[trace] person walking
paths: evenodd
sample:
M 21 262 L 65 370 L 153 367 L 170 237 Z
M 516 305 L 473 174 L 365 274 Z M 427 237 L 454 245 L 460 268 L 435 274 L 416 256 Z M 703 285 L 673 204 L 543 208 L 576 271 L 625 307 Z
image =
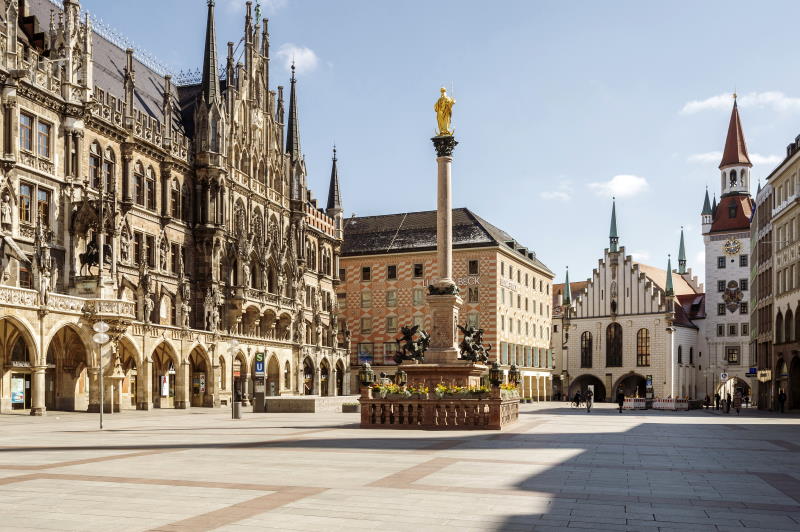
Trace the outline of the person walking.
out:
M 731 393 L 727 393 L 726 395 L 725 406 L 725 410 L 726 414 L 729 414 L 732 403 Z
M 785 411 L 785 404 L 787 397 L 783 389 L 782 388 L 779 392 L 778 396 L 779 408 L 780 413 L 784 413 Z
M 720 403 L 721 397 L 719 393 L 715 393 L 714 398 L 715 404 L 715 408 L 716 410 L 720 410 Z
M 742 404 L 742 394 L 738 391 L 734 397 L 733 406 L 736 411 L 737 415 L 741 414 L 740 413 L 741 408 Z
M 585 399 L 587 411 L 587 414 L 591 412 L 593 393 L 590 389 L 585 392 Z
M 706 409 L 710 409 L 711 399 L 710 397 L 707 393 L 704 400 L 704 402 Z
M 625 397 L 624 393 L 622 388 L 620 387 L 617 392 L 617 397 L 616 397 L 619 409 L 619 413 L 622 413 Z

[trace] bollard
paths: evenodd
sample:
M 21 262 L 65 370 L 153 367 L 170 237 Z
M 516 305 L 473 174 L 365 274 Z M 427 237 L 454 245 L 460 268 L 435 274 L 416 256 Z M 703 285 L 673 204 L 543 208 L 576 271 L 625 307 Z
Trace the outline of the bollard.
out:
M 241 408 L 242 404 L 241 401 L 235 401 L 233 404 L 233 419 L 241 419 Z

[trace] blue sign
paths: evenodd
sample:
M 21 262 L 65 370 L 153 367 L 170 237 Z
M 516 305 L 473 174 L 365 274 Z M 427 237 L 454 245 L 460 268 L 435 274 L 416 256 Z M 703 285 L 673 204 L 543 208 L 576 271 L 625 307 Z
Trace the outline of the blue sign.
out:
M 748 371 L 748 375 L 756 375 L 757 373 L 757 368 L 755 367 L 750 367 Z
M 256 375 L 263 375 L 265 370 L 264 363 L 263 361 L 256 361 L 255 364 L 255 371 Z

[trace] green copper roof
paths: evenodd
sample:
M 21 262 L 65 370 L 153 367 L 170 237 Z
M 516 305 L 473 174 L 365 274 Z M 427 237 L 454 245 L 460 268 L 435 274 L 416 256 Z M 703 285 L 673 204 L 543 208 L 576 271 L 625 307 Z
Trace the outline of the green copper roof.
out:
M 709 200 L 708 189 L 706 188 L 705 196 L 702 210 L 701 215 L 711 215 L 713 214 L 711 208 L 710 202 Z
M 568 268 L 567 269 L 566 274 L 565 285 L 562 302 L 563 306 L 571 305 L 571 298 L 572 300 Z
M 684 240 L 684 232 L 682 226 L 681 231 L 678 260 L 679 268 L 679 273 L 682 275 L 686 273 L 686 256 Z
M 612 197 L 612 213 L 611 220 L 609 237 L 610 241 L 610 251 L 614 252 L 618 251 L 617 245 L 618 243 L 618 236 L 616 216 L 615 201 Z
M 666 276 L 665 292 L 667 297 L 674 297 L 674 291 L 672 279 L 671 258 L 672 257 L 668 256 L 668 262 Z

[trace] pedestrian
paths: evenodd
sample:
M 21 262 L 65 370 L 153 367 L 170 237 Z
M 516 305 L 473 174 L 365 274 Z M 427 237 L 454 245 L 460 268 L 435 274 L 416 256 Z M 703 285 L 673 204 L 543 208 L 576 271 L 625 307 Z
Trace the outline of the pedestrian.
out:
M 739 415 L 742 404 L 742 394 L 739 392 L 737 392 L 734 398 L 733 404 L 734 408 L 736 411 L 737 415 Z
M 745 394 L 743 398 L 745 408 L 749 408 L 749 403 L 750 401 L 749 394 Z
M 711 403 L 711 399 L 709 395 L 707 394 L 706 394 L 704 402 L 706 409 L 709 409 Z
M 577 390 L 574 399 L 574 405 L 575 407 L 579 407 L 581 403 L 582 398 L 581 396 L 581 392 Z
M 716 410 L 720 410 L 720 403 L 721 397 L 719 393 L 715 393 L 714 397 L 715 403 L 715 408 Z
M 616 397 L 619 408 L 619 413 L 622 413 L 625 397 L 624 393 L 622 388 L 619 388 L 617 392 L 617 397 Z
M 585 393 L 585 399 L 587 411 L 587 413 L 590 413 L 592 405 L 593 392 L 591 390 L 587 390 Z
M 785 404 L 787 397 L 783 389 L 782 388 L 779 392 L 778 396 L 779 408 L 780 413 L 784 413 L 785 409 Z

